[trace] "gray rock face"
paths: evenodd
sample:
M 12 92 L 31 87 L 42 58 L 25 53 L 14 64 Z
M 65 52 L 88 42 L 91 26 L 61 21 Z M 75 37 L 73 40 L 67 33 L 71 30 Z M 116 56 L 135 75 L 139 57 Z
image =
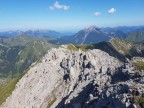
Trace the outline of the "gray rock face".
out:
M 141 106 L 135 102 L 135 97 L 143 97 L 144 86 L 143 88 L 144 78 L 141 76 L 140 78 L 136 78 L 130 75 L 131 70 L 130 62 L 126 63 L 123 67 L 123 64 L 115 58 L 108 55 L 107 53 L 97 49 L 84 52 L 80 50 L 78 51 L 69 51 L 66 46 L 62 46 L 61 48 L 55 49 L 50 50 L 42 59 L 40 63 L 38 63 L 28 71 L 28 72 L 17 84 L 15 89 L 12 94 L 0 108 L 140 108 Z M 129 66 L 124 66 L 127 64 Z

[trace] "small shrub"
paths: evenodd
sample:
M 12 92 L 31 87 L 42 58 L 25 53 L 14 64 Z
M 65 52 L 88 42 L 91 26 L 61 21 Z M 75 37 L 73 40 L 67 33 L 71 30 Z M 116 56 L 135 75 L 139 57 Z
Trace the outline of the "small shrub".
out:
M 71 51 L 77 51 L 78 50 L 73 44 L 69 44 L 68 46 L 67 44 L 67 48 Z
M 144 70 L 144 62 L 142 61 L 136 61 L 138 62 L 133 62 L 133 63 L 136 67 L 137 69 L 141 71 L 142 70 Z
M 54 103 L 57 99 L 55 96 L 53 98 L 48 104 L 47 108 L 50 108 Z

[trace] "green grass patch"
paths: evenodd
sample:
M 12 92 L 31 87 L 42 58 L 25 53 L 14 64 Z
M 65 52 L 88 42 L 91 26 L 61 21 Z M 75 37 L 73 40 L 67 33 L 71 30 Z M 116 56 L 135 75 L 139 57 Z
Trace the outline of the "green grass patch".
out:
M 48 104 L 47 108 L 50 108 L 54 103 L 57 99 L 55 96 L 53 98 Z
M 142 70 L 144 70 L 144 62 L 142 61 L 136 61 L 138 62 L 133 62 L 133 63 L 136 67 L 137 69 L 141 71 Z
M 78 45 L 68 44 L 67 47 L 69 50 L 74 51 L 78 51 L 80 49 L 83 51 L 87 51 L 89 49 L 95 49 L 94 45 L 92 44 L 88 44 Z
M 138 105 L 139 105 L 143 108 L 144 108 L 144 97 L 143 96 L 139 97 L 140 96 L 134 96 L 134 102 Z
M 140 106 L 144 108 L 144 97 L 141 97 L 139 102 Z
M 15 87 L 17 83 L 27 72 L 28 71 L 25 72 L 21 74 L 17 77 L 13 79 L 7 84 L 4 86 L 0 88 L 0 105 L 4 102 L 6 101 L 7 97 L 9 97 L 14 89 L 15 89 Z
M 119 38 L 114 38 L 110 40 L 110 42 L 117 51 L 125 55 L 130 55 L 130 49 L 132 48 L 131 43 L 126 40 L 118 39 Z
M 46 42 L 39 41 L 35 41 L 33 42 L 27 43 L 23 50 L 21 51 L 19 56 L 17 57 L 16 66 L 16 70 L 21 73 L 22 72 L 29 67 L 32 63 L 37 61 L 38 60 L 44 55 L 48 52 L 48 50 L 54 47 L 54 48 L 58 46 L 51 44 L 50 44 Z
M 85 44 L 83 45 L 76 45 L 74 46 L 78 49 L 81 49 L 83 51 L 87 51 L 89 49 L 95 49 L 94 45 L 90 44 Z
M 70 51 L 77 51 L 78 49 L 72 44 L 68 44 L 67 47 Z

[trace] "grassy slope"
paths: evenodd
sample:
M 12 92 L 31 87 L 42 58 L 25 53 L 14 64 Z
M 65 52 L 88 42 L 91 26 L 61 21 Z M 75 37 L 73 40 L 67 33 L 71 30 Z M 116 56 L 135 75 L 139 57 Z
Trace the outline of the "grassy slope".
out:
M 122 54 L 125 55 L 129 55 L 129 52 L 132 47 L 132 44 L 129 42 L 128 41 L 116 38 L 112 39 L 111 38 L 110 42 L 114 48 Z
M 55 45 L 49 44 L 46 42 L 51 39 L 47 37 L 42 37 L 24 36 L 16 36 L 18 37 L 11 38 L 7 38 L 3 40 L 4 45 L 0 45 L 0 73 L 2 72 L 10 74 L 10 76 L 9 76 L 10 78 L 12 73 L 16 73 L 15 66 L 16 61 L 18 63 L 16 64 L 19 69 L 24 69 L 21 71 L 28 69 L 28 68 L 31 64 L 32 63 L 37 60 L 44 55 L 47 51 L 49 49 L 53 47 L 57 47 Z M 5 101 L 7 97 L 11 95 L 12 92 L 15 88 L 16 83 L 23 77 L 26 72 L 25 72 L 13 78 L 11 78 L 5 83 L 6 84 L 0 85 L 0 104 L 1 104 Z M 1 76 L 0 78 L 8 79 L 8 75 L 6 76 Z M 22 60 L 24 60 L 23 64 L 18 62 Z M 19 46 L 23 46 L 24 47 L 19 47 Z M 2 69 L 6 69 L 7 70 L 2 70 Z M 21 53 L 20 51 L 21 49 Z
M 36 61 L 37 60 L 45 54 L 49 48 L 53 47 L 54 45 L 46 43 L 49 41 L 54 39 L 51 38 L 42 36 L 33 36 L 21 35 L 23 36 L 18 36 L 10 38 L 4 38 L 2 42 L 2 44 L 0 44 L 0 77 L 3 76 L 9 76 L 9 75 L 17 73 L 20 69 L 21 72 L 31 65 L 31 63 Z M 38 41 L 37 44 L 35 41 Z M 20 61 L 25 60 L 22 62 Z M 18 52 L 22 51 L 21 52 L 21 53 Z M 35 44 L 33 43 L 35 42 Z
M 15 46 L 0 46 L 0 73 L 4 75 L 5 76 L 6 76 L 10 73 L 11 75 L 13 70 L 14 72 L 14 66 L 15 68 L 14 64 L 15 66 L 16 58 L 18 53 L 22 48 L 23 47 Z
M 21 52 L 20 52 L 18 57 L 17 58 L 16 67 L 18 72 L 22 72 L 26 69 L 34 62 L 35 62 L 40 59 L 43 55 L 47 53 L 47 51 L 53 47 L 56 47 L 56 45 L 53 45 L 46 42 L 38 41 L 33 41 L 35 42 L 31 42 L 27 44 Z
M 11 38 L 7 38 L 3 39 L 3 43 L 5 43 L 5 45 L 14 46 L 23 46 L 30 42 L 37 41 L 49 41 L 54 39 L 52 38 L 41 36 L 32 36 L 26 35 L 22 35 L 20 36 L 16 36 Z
M 124 55 L 123 55 L 116 50 L 111 44 L 112 43 L 106 42 L 101 42 L 97 44 L 90 44 L 78 45 L 74 45 L 70 44 L 68 45 L 68 49 L 76 51 L 76 50 L 81 49 L 82 51 L 86 51 L 90 49 L 99 49 L 106 52 L 110 55 L 114 57 L 115 57 L 121 61 L 124 61 L 125 59 Z
M 133 62 L 133 64 L 138 68 L 136 69 L 143 70 L 144 70 L 144 62 L 142 61 L 136 61 L 138 62 Z
M 33 41 L 35 42 L 31 42 L 27 44 L 24 48 L 19 54 L 19 55 L 17 59 L 17 63 L 16 65 L 19 70 L 22 69 L 21 72 L 24 70 L 28 69 L 31 64 L 35 61 L 39 59 L 46 53 L 47 53 L 48 49 L 52 48 L 53 47 L 57 47 L 57 46 L 50 44 L 46 42 L 38 41 Z M 7 83 L 6 82 L 5 86 L 0 86 L 0 104 L 2 104 L 6 99 L 6 98 L 10 96 L 12 92 L 15 88 L 16 83 L 24 76 L 26 72 L 22 73 L 18 76 L 14 78 Z M 24 62 L 22 63 L 18 63 L 23 60 Z M 12 59 L 11 56 L 10 59 Z
M 144 32 L 132 32 L 128 34 L 127 40 L 131 41 L 132 42 L 137 42 L 135 43 L 143 42 L 144 40 Z
M 74 48 L 72 44 L 67 45 L 69 46 L 68 47 L 71 51 L 71 49 L 76 50 L 80 49 L 84 51 L 87 51 L 89 49 L 99 49 L 106 52 L 110 55 L 117 58 L 121 61 L 124 61 L 125 60 L 125 56 L 128 57 L 139 56 L 143 56 L 144 52 L 144 45 L 140 44 L 138 44 L 132 43 L 126 40 L 115 38 L 112 39 L 108 42 L 102 42 L 95 44 L 91 44 L 77 45 L 73 45 L 75 46 Z
M 69 44 L 67 45 L 69 50 L 78 51 L 80 49 L 83 51 L 87 51 L 89 49 L 95 49 L 95 46 L 92 44 L 86 44 L 80 45 L 76 44 L 78 45 Z
M 27 71 L 21 74 L 17 77 L 13 79 L 6 85 L 2 87 L 0 87 L 0 105 L 4 102 L 6 101 L 4 100 L 8 99 L 6 98 L 10 96 L 13 90 L 14 90 L 17 83 L 27 72 Z
M 112 45 L 117 51 L 125 56 L 129 57 L 138 56 L 144 56 L 143 53 L 144 55 L 144 45 L 140 43 L 135 44 L 137 43 L 133 43 L 129 41 L 115 38 L 116 39 L 112 39 L 110 42 Z

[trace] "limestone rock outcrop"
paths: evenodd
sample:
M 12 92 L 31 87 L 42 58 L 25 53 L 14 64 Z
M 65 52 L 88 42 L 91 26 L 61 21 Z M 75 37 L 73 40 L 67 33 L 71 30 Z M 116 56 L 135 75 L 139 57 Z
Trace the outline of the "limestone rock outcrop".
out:
M 111 56 L 107 53 L 97 49 L 89 50 L 86 52 L 80 50 L 78 51 L 70 51 L 66 46 L 62 46 L 59 48 L 51 49 L 38 63 L 34 65 L 22 79 L 17 83 L 16 87 L 11 96 L 7 98 L 6 102 L 0 108 L 143 108 L 140 103 L 135 102 L 143 96 L 144 86 L 143 87 L 144 80 L 143 76 L 138 78 L 129 74 L 133 70 L 130 65 L 130 61 L 124 64 L 117 59 Z

